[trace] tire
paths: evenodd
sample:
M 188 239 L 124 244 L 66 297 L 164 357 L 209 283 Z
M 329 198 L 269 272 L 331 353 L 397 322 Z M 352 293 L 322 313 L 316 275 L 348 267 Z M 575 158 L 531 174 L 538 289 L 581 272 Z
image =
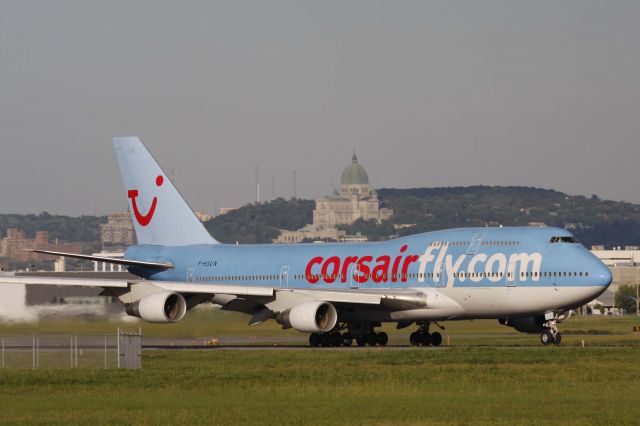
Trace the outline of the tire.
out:
M 321 336 L 317 333 L 311 333 L 309 337 L 309 343 L 311 347 L 319 347 L 321 344 Z
M 381 333 L 377 333 L 376 337 L 377 343 L 380 346 L 386 346 L 388 342 L 388 337 L 387 333 L 383 332 L 379 332 Z
M 321 346 L 324 347 L 329 347 L 333 345 L 333 337 L 332 335 L 328 333 L 325 333 L 321 335 Z
M 556 345 L 560 345 L 562 337 L 560 332 L 557 332 L 555 336 L 554 337 L 553 343 Z
M 553 335 L 550 330 L 545 330 L 547 331 L 542 332 L 540 336 L 541 343 L 544 345 L 548 345 L 554 341 L 554 339 Z
M 420 333 L 420 341 L 421 345 L 426 346 L 428 346 L 431 342 L 431 337 L 430 333 L 426 332 L 422 333 Z
M 434 346 L 440 346 L 442 342 L 442 336 L 439 332 L 435 332 L 431 334 L 431 336 L 430 343 Z
M 342 334 L 342 344 L 346 347 L 348 347 L 352 345 L 353 341 L 353 336 L 350 334 L 352 333 L 344 332 L 346 333 Z
M 356 342 L 359 347 L 365 346 L 367 342 L 366 337 L 367 336 L 361 336 L 356 338 Z
M 342 344 L 343 340 L 341 334 L 338 332 L 334 333 L 332 333 L 332 341 L 333 339 L 332 345 L 336 347 L 340 347 Z
M 371 332 L 366 335 L 366 341 L 368 345 L 372 346 L 376 346 L 377 342 L 377 338 L 376 333 L 372 332 Z
M 420 341 L 419 337 L 419 333 L 415 332 L 411 332 L 409 340 L 411 345 L 414 346 L 418 346 Z

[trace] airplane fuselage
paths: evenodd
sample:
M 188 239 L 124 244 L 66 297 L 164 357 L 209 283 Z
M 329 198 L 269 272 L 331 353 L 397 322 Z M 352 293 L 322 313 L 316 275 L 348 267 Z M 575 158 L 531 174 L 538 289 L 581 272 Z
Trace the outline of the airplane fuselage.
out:
M 296 289 L 339 289 L 345 291 L 398 289 L 419 290 L 427 295 L 429 308 L 395 309 L 365 308 L 343 312 L 344 319 L 363 321 L 406 321 L 525 316 L 553 310 L 571 309 L 592 299 L 604 291 L 611 281 L 610 271 L 565 230 L 554 228 L 464 228 L 424 233 L 383 242 L 361 243 L 337 243 L 278 245 L 199 245 L 175 247 L 165 246 L 134 246 L 127 249 L 126 258 L 171 263 L 175 268 L 155 273 L 136 271 L 153 280 L 178 281 L 207 284 L 230 283 L 241 285 Z

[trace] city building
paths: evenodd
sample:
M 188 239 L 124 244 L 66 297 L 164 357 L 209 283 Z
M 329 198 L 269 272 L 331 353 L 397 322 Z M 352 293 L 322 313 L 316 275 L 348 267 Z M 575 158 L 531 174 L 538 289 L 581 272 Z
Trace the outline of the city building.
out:
M 0 242 L 0 257 L 4 257 L 20 261 L 34 261 L 51 260 L 53 256 L 38 253 L 34 253 L 24 250 L 31 250 L 35 249 L 76 253 L 82 253 L 82 244 L 78 243 L 64 243 L 57 240 L 53 242 L 49 241 L 49 233 L 46 231 L 37 231 L 33 239 L 27 238 L 23 230 L 15 228 L 8 228 L 6 233 L 7 237 Z
M 351 162 L 344 170 L 341 177 L 339 190 L 335 190 L 332 195 L 320 197 L 314 201 L 316 205 L 313 214 L 313 223 L 295 231 L 283 230 L 274 243 L 296 243 L 305 240 L 324 240 L 329 239 L 339 241 L 367 241 L 365 236 L 349 236 L 343 231 L 336 229 L 337 225 L 350 224 L 359 219 L 367 221 L 372 219 L 378 222 L 389 219 L 394 212 L 390 209 L 381 207 L 376 191 L 370 186 L 367 172 L 359 162 L 354 151 Z
M 128 211 L 121 211 L 107 214 L 107 223 L 100 225 L 101 231 L 101 238 L 102 246 L 111 248 L 115 247 L 122 248 L 136 244 L 135 230 L 131 215 Z M 193 212 L 202 223 L 212 219 L 213 215 L 198 211 Z
M 212 219 L 213 219 L 214 216 L 211 214 L 206 213 L 201 211 L 196 211 L 194 212 L 197 218 L 202 222 L 206 222 Z
M 604 310 L 603 314 L 613 314 L 619 311 L 615 308 L 615 300 L 614 296 L 620 285 L 632 285 L 636 286 L 640 285 L 640 247 L 635 246 L 618 247 L 607 251 L 603 246 L 593 246 L 591 251 L 597 257 L 608 267 L 612 274 L 612 285 L 602 294 L 587 305 L 592 308 L 597 305 L 602 306 Z
M 94 272 L 124 272 L 127 270 L 125 266 L 117 264 L 97 261 L 92 261 L 94 265 Z M 102 251 L 98 253 L 92 253 L 92 256 L 106 257 L 118 259 L 124 259 L 124 252 L 112 252 Z
M 343 171 L 340 183 L 340 189 L 329 196 L 321 197 L 316 200 L 316 207 L 313 213 L 313 225 L 332 227 L 339 224 L 350 224 L 359 219 L 368 220 L 374 219 L 378 222 L 389 219 L 394 212 L 390 209 L 380 207 L 380 202 L 375 191 L 369 184 L 368 174 L 363 166 L 359 164 L 355 152 L 350 163 Z
M 232 211 L 237 210 L 237 208 L 233 207 L 223 207 L 219 209 L 219 214 L 222 215 L 226 214 Z
M 122 212 L 115 212 L 107 215 L 107 223 L 100 225 L 101 231 L 101 241 L 103 246 L 125 246 L 134 245 L 136 241 L 135 236 L 135 231 L 131 216 L 127 210 Z

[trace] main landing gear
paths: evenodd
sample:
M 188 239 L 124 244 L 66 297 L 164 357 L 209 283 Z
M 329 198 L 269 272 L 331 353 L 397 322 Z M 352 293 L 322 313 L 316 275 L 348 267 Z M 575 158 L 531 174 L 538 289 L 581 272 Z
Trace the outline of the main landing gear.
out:
M 411 345 L 416 346 L 426 346 L 430 345 L 435 346 L 440 346 L 442 342 L 442 335 L 437 331 L 430 334 L 429 329 L 431 323 L 428 321 L 421 321 L 417 323 L 419 329 L 415 332 L 411 333 L 410 337 L 410 341 Z M 436 323 L 433 323 L 437 326 L 442 330 L 445 328 Z
M 388 335 L 384 332 L 374 332 L 374 325 L 356 325 L 338 324 L 333 330 L 327 333 L 312 333 L 309 337 L 310 346 L 315 347 L 338 347 L 343 346 L 347 347 L 352 346 L 354 339 L 358 346 L 386 346 L 388 342 Z M 347 331 L 341 333 L 342 329 Z

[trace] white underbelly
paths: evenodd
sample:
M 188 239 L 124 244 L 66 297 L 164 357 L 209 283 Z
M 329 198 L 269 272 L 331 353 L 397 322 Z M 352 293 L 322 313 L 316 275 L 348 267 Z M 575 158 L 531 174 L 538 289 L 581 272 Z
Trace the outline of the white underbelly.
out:
M 537 287 L 506 287 L 480 288 L 448 288 L 440 290 L 454 300 L 463 308 L 465 315 L 483 317 L 525 315 L 559 309 L 571 306 L 578 306 L 591 300 L 604 291 L 606 287 L 588 287 L 584 286 L 568 287 L 553 286 Z

